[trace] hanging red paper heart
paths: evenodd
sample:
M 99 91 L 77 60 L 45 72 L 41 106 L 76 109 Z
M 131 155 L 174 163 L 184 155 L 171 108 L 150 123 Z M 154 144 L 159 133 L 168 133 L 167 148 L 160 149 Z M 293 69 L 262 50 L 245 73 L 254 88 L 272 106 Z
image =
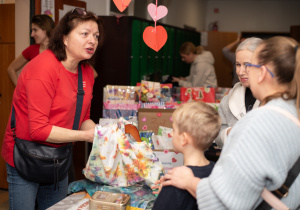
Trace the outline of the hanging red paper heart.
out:
M 132 0 L 113 0 L 114 3 L 120 12 L 122 12 L 127 8 L 131 1 Z
M 143 39 L 147 46 L 149 46 L 149 47 L 157 52 L 163 47 L 167 40 L 167 33 L 163 26 L 157 26 L 155 31 L 155 28 L 151 26 L 147 26 L 149 27 L 146 27 L 143 33 Z

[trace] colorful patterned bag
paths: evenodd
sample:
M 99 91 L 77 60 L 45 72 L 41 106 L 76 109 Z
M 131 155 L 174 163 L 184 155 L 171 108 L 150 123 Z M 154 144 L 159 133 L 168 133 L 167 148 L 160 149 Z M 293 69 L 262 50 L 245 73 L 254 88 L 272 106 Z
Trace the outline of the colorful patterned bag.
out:
M 103 125 L 96 125 L 92 150 L 85 168 L 83 172 L 86 178 L 97 183 L 103 183 L 114 186 L 127 187 L 135 184 L 136 183 L 144 181 L 146 185 L 151 186 L 158 180 L 163 173 L 163 166 L 151 149 L 145 142 L 138 142 L 134 139 L 129 137 L 124 134 L 125 131 L 123 123 Z

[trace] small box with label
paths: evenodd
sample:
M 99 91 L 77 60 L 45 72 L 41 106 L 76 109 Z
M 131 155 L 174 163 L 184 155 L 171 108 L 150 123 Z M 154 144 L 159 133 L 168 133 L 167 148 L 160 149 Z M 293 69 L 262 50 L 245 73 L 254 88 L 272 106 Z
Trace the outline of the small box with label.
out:
M 98 191 L 96 191 L 90 200 L 89 205 L 89 210 L 109 209 L 112 210 L 125 210 L 130 209 L 130 203 L 131 199 L 130 195 L 126 194 L 117 193 Z

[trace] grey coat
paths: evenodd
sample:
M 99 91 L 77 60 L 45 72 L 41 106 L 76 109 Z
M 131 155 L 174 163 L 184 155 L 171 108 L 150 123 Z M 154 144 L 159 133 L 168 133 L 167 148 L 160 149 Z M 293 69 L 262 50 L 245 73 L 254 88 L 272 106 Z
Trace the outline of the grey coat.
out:
M 220 131 L 218 136 L 215 140 L 215 141 L 220 148 L 222 148 L 225 141 L 226 141 L 227 137 L 227 130 L 234 126 L 236 122 L 240 120 L 246 114 L 245 99 L 245 95 L 246 87 L 242 86 L 243 85 L 239 82 L 235 84 L 235 85 L 230 91 L 221 101 L 218 110 L 222 123 Z M 254 104 L 253 109 L 258 107 L 260 103 L 257 99 Z

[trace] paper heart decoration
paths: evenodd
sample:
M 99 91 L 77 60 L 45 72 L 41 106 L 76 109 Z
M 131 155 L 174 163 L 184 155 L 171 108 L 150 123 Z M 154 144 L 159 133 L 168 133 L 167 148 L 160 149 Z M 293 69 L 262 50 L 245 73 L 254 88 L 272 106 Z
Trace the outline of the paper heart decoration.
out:
M 141 128 L 144 130 L 147 130 L 147 125 L 145 125 Z
M 149 15 L 151 16 L 154 21 L 156 21 L 166 16 L 168 12 L 168 10 L 165 6 L 161 6 L 163 5 L 157 7 L 157 8 L 156 10 L 156 5 L 152 3 L 150 3 L 147 8 L 148 10 Z
M 149 27 L 146 27 L 143 33 L 143 39 L 147 46 L 156 51 L 157 52 L 163 47 L 167 40 L 167 33 L 163 26 L 157 26 L 155 31 L 155 28 L 151 26 L 147 26 Z
M 175 162 L 177 162 L 177 159 L 173 158 L 172 159 L 173 164 Z
M 146 121 L 146 117 L 143 117 L 142 120 L 144 123 Z
M 156 115 L 159 117 L 161 117 L 162 113 L 157 113 Z
M 113 0 L 114 3 L 120 12 L 122 12 L 127 8 L 131 1 L 132 0 Z

